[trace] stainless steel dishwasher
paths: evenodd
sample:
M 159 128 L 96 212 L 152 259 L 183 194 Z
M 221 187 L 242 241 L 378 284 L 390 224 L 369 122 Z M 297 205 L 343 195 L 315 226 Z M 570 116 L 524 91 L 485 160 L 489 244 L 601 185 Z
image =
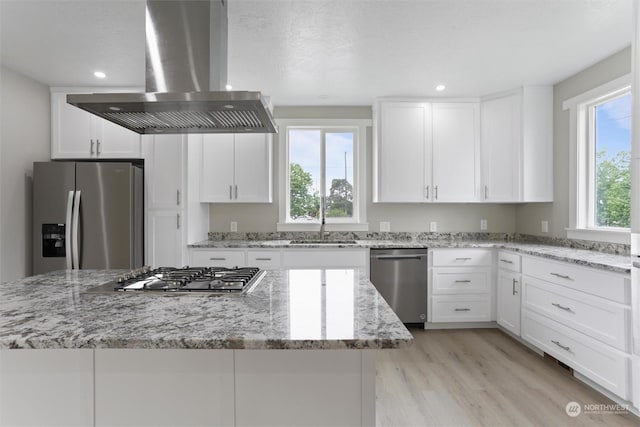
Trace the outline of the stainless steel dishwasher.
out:
M 426 321 L 427 305 L 427 249 L 370 249 L 370 279 L 378 291 L 384 298 L 403 323 L 422 323 Z

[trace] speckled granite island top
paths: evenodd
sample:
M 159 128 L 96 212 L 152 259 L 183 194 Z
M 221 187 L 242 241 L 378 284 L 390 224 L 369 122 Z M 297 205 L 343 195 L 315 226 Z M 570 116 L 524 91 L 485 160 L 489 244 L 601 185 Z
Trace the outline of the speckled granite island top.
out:
M 241 349 L 369 349 L 402 347 L 412 344 L 412 336 L 360 270 L 269 270 L 251 294 L 223 296 L 191 295 L 178 296 L 114 294 L 110 295 L 84 294 L 85 290 L 109 281 L 123 271 L 81 270 L 77 271 L 60 271 L 0 284 L 0 349 L 19 348 L 154 348 Z

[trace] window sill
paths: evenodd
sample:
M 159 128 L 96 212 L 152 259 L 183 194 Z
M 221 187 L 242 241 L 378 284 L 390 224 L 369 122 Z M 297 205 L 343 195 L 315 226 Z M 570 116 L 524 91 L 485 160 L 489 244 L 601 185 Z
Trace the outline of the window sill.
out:
M 625 230 L 603 229 L 579 229 L 565 228 L 567 236 L 567 238 L 572 239 L 586 240 L 610 243 L 625 244 L 630 244 L 630 230 L 626 229 Z
M 368 223 L 327 223 L 324 229 L 328 232 L 332 231 L 341 232 L 345 232 L 368 231 L 369 227 Z M 315 223 L 308 224 L 302 223 L 277 223 L 276 230 L 279 232 L 300 231 L 305 232 L 318 232 L 321 224 Z

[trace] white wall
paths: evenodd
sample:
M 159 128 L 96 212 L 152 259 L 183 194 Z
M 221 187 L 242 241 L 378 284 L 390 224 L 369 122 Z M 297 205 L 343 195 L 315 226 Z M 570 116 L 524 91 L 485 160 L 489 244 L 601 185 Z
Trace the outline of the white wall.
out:
M 569 111 L 562 111 L 562 103 L 566 100 L 631 72 L 631 48 L 629 47 L 556 84 L 554 90 L 554 203 L 529 204 L 521 205 L 516 208 L 516 229 L 517 233 L 540 235 L 566 238 L 565 228 L 569 226 L 569 187 L 570 183 L 569 168 Z M 549 220 L 549 233 L 541 233 L 541 220 Z
M 37 161 L 45 161 L 50 159 L 50 96 L 48 87 L 0 65 L 0 281 L 5 281 L 26 276 L 31 274 L 31 216 L 32 162 Z
M 429 231 L 429 221 L 437 221 L 439 232 L 470 231 L 480 231 L 480 219 L 488 219 L 488 232 L 500 232 L 511 233 L 515 232 L 515 205 L 475 204 L 405 204 L 371 203 L 371 158 L 372 136 L 371 128 L 367 128 L 367 213 L 370 231 L 379 231 L 379 221 L 390 221 L 392 232 L 406 232 Z M 278 219 L 278 178 L 279 158 L 277 139 L 275 137 L 273 159 L 273 181 L 274 189 L 273 204 L 210 204 L 210 231 L 219 232 L 229 231 L 229 221 L 238 221 L 238 232 L 275 232 Z M 276 107 L 273 114 L 277 118 L 339 118 L 372 119 L 371 107 Z

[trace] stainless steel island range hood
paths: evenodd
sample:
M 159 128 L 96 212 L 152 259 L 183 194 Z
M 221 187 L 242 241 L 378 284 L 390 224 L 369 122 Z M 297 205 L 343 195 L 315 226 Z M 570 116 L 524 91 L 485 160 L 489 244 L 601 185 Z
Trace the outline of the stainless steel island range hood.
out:
M 266 101 L 260 92 L 234 91 L 224 90 L 227 82 L 227 8 L 224 0 L 146 0 L 146 66 L 145 93 L 102 93 L 67 95 L 67 102 L 96 115 L 141 134 L 182 133 L 276 133 L 277 129 Z

